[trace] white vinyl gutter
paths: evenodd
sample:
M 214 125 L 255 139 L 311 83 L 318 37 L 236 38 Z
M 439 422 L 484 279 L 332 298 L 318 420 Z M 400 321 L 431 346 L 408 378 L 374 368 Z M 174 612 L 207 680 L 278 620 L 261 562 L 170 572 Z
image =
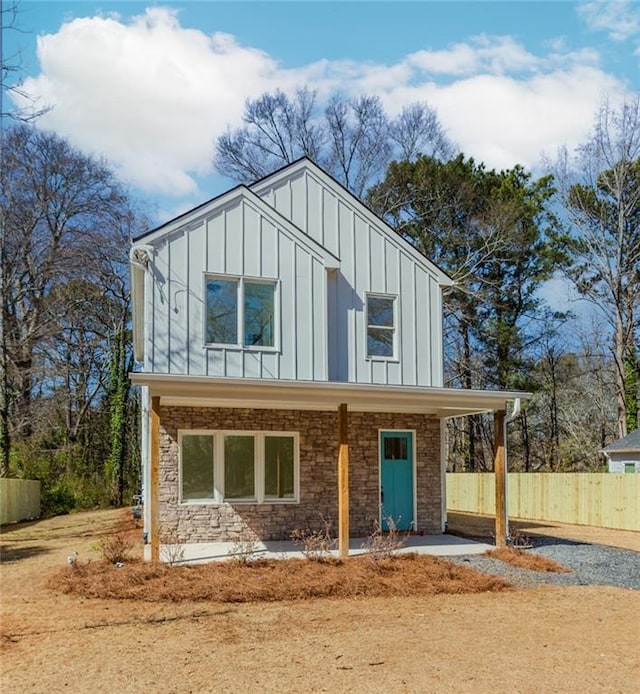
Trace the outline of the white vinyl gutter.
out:
M 504 525 L 506 533 L 507 543 L 511 540 L 509 519 L 508 506 L 508 446 L 506 445 L 507 439 L 507 425 L 515 420 L 521 412 L 521 397 L 514 398 L 514 406 L 512 412 L 504 420 L 504 426 L 503 439 L 505 443 L 504 457 L 505 455 L 504 470 L 505 477 L 504 481 L 505 499 Z

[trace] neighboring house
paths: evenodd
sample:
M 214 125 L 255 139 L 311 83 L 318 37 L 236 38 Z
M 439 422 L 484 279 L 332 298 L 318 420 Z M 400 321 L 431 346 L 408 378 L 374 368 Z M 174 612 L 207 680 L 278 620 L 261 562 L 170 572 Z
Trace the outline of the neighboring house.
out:
M 341 553 L 346 553 L 348 536 L 369 536 L 375 523 L 392 518 L 399 527 L 426 533 L 443 533 L 445 518 L 445 419 L 493 410 L 502 421 L 508 403 L 524 394 L 443 388 L 442 290 L 453 281 L 309 159 L 301 159 L 248 187 L 241 185 L 137 238 L 131 251 L 135 357 L 144 367 L 131 378 L 142 389 L 145 522 L 153 559 L 158 557 L 160 542 L 200 543 L 235 540 L 248 531 L 263 539 L 288 539 L 293 529 L 318 528 L 321 515 L 339 529 Z M 498 445 L 502 451 L 502 426 L 498 426 Z
M 625 437 L 614 442 L 601 450 L 607 458 L 608 464 L 608 471 L 616 473 L 640 473 L 640 429 L 636 429 L 630 433 Z

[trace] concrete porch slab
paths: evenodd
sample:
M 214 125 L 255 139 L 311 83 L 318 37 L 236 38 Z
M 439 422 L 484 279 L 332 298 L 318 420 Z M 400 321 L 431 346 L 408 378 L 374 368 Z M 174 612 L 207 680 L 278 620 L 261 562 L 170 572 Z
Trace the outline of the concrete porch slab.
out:
M 407 538 L 405 544 L 397 553 L 409 553 L 428 554 L 441 557 L 480 554 L 495 548 L 493 545 L 474 541 L 453 535 L 444 534 L 442 535 L 412 535 Z M 162 545 L 160 549 L 161 560 L 166 562 L 171 561 L 177 564 L 191 564 L 230 559 L 242 552 L 235 542 L 218 542 L 216 543 L 191 543 L 180 545 Z M 261 558 L 275 558 L 280 559 L 305 558 L 299 547 L 291 541 L 260 541 L 255 543 L 255 556 Z M 367 538 L 351 538 L 349 545 L 349 556 L 366 553 Z M 150 547 L 148 544 L 145 548 L 145 559 L 150 559 Z M 337 557 L 339 552 L 335 548 L 330 555 Z

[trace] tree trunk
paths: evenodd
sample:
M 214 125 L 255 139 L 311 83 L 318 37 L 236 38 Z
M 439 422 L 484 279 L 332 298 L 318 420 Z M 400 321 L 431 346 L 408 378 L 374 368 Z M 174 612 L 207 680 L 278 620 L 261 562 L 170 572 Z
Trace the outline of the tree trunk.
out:
M 621 315 L 619 310 L 616 311 L 615 334 L 615 343 L 616 395 L 617 417 L 617 438 L 624 438 L 627 434 L 627 419 L 626 396 L 625 369 L 625 349 L 624 328 Z

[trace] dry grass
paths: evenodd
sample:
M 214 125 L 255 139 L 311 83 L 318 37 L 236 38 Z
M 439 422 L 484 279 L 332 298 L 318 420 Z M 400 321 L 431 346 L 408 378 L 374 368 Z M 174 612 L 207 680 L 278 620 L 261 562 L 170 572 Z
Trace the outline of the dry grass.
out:
M 64 567 L 49 579 L 48 588 L 88 598 L 152 601 L 211 601 L 225 603 L 270 602 L 332 597 L 380 597 L 472 593 L 506 590 L 510 585 L 500 578 L 483 574 L 430 556 L 408 554 L 377 561 L 374 566 L 366 557 L 356 557 L 343 561 L 337 560 L 315 561 L 292 559 L 259 560 L 247 563 L 228 561 L 188 566 L 171 566 L 134 561 L 119 569 L 105 561 Z
M 499 549 L 488 551 L 486 555 L 517 567 L 540 572 L 570 573 L 571 570 L 548 558 L 511 547 L 504 547 Z
M 320 691 L 377 694 L 417 692 L 471 694 L 498 692 L 585 694 L 617 694 L 635 691 L 638 678 L 637 614 L 640 610 L 640 592 L 600 586 L 517 588 L 495 592 L 382 597 L 232 604 L 156 601 L 140 575 L 142 599 L 113 600 L 87 599 L 78 594 L 54 592 L 45 583 L 67 565 L 67 557 L 77 550 L 81 568 L 91 559 L 87 574 L 99 567 L 99 539 L 127 530 L 131 515 L 112 510 L 75 514 L 2 529 L 1 543 L 7 550 L 0 565 L 0 670 L 5 690 L 34 694 L 104 692 L 174 694 L 178 692 L 259 692 L 279 694 Z M 186 571 L 161 567 L 157 581 L 182 574 L 188 578 L 209 567 L 191 567 Z M 111 578 L 138 566 L 130 560 L 124 568 L 103 567 L 99 570 Z M 380 571 L 378 579 L 369 559 L 364 569 L 368 581 L 388 579 L 388 572 Z M 142 556 L 141 529 L 136 530 L 134 555 Z M 254 566 L 239 574 L 245 580 Z

